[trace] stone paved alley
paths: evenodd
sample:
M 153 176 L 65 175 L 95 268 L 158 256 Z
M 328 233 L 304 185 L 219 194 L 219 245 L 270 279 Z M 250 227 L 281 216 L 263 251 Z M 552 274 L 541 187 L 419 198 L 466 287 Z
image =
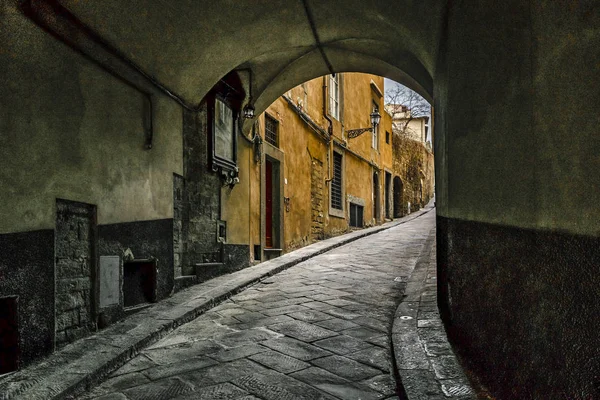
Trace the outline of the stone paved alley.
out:
M 395 398 L 395 385 L 391 370 L 390 343 L 389 333 L 395 311 L 402 297 L 408 278 L 435 223 L 435 212 L 430 212 L 414 220 L 351 243 L 310 259 L 254 285 L 191 322 L 180 327 L 150 347 L 112 374 L 110 378 L 82 398 L 102 400 L 116 399 L 274 399 L 380 399 Z

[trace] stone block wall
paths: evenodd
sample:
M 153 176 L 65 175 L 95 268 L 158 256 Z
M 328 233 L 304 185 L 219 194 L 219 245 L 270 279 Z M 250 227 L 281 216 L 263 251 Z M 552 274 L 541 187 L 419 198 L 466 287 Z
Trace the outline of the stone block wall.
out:
M 322 240 L 324 237 L 324 212 L 323 205 L 324 201 L 323 194 L 324 187 L 323 170 L 323 161 L 312 157 L 311 166 L 312 164 L 311 175 L 311 240 Z
M 209 169 L 209 155 L 207 111 L 205 106 L 199 113 L 183 110 L 183 134 L 184 174 L 185 182 L 183 196 L 182 246 L 183 250 L 182 271 L 183 275 L 191 275 L 195 273 L 193 264 L 205 262 L 221 261 L 221 245 L 216 241 L 217 229 L 217 221 L 220 216 L 220 197 L 221 181 L 217 174 Z
M 403 215 L 416 211 L 425 205 L 434 196 L 434 155 L 427 149 L 423 143 L 404 137 L 401 134 L 393 133 L 393 176 L 399 176 L 403 183 L 402 204 L 401 209 Z M 410 209 L 407 207 L 410 201 Z
M 57 200 L 56 237 L 55 245 L 56 271 L 56 297 L 55 301 L 56 323 L 55 329 L 56 333 L 55 342 L 57 347 L 61 347 L 68 343 L 85 336 L 96 329 L 94 304 L 95 294 L 93 283 L 95 279 L 95 256 L 94 252 L 95 234 L 95 206 L 62 200 Z
M 173 174 L 173 202 L 174 206 L 173 221 L 173 253 L 174 278 L 178 277 L 182 275 L 183 257 L 184 246 L 183 245 L 183 225 L 184 203 L 183 199 L 185 187 L 184 179 L 181 175 Z

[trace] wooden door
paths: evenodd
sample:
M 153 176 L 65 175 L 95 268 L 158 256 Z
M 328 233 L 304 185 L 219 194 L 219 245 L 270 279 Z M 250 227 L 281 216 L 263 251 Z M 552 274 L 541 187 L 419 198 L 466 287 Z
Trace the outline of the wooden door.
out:
M 273 165 L 272 161 L 267 159 L 265 166 L 265 184 L 266 188 L 265 201 L 265 246 L 268 248 L 273 248 Z

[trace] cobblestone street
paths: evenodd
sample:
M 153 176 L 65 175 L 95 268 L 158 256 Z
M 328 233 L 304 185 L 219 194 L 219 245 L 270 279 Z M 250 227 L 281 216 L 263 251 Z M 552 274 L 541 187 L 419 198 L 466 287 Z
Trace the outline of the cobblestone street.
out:
M 83 397 L 89 399 L 231 399 L 379 399 L 396 398 L 392 369 L 389 333 L 396 308 L 400 302 L 409 276 L 435 223 L 435 212 L 430 212 L 416 219 L 319 255 L 265 280 L 245 290 L 191 322 L 180 327 L 150 347 L 112 374 L 110 378 Z

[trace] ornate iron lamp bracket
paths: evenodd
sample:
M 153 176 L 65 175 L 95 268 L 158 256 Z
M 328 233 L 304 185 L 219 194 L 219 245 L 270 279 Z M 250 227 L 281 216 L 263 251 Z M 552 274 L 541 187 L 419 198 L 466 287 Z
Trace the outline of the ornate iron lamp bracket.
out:
M 373 127 L 369 127 L 367 128 L 363 128 L 348 130 L 346 132 L 348 139 L 355 138 L 366 132 L 369 132 L 373 130 Z

